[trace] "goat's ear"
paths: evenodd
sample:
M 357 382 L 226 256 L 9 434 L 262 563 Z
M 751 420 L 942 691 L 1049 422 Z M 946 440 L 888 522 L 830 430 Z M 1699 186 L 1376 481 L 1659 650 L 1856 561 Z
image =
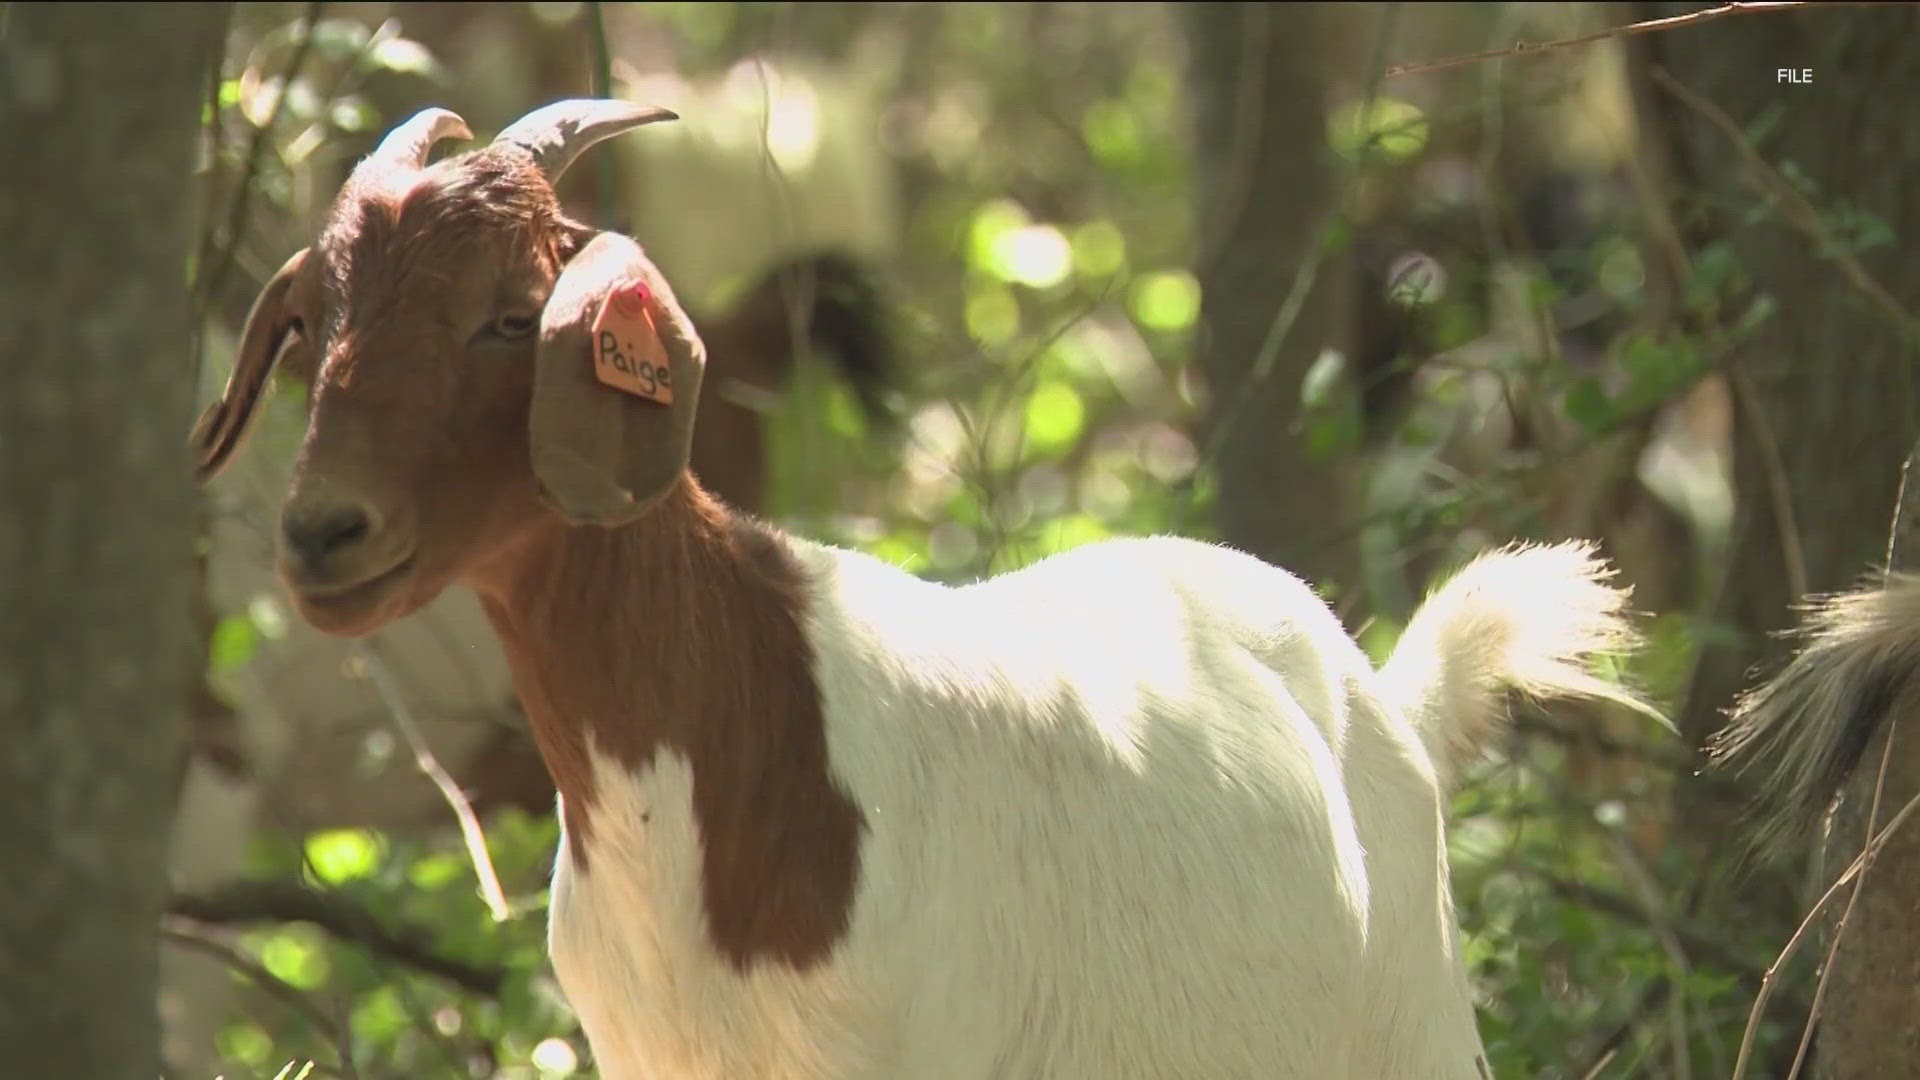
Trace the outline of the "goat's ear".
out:
M 308 259 L 308 249 L 303 249 L 287 260 L 258 296 L 246 320 L 233 369 L 220 398 L 208 406 L 199 419 L 189 440 L 196 456 L 195 480 L 205 481 L 220 471 L 248 434 L 259 405 L 270 388 L 270 375 L 282 352 L 307 351 L 309 347 L 293 295 Z M 289 361 L 298 367 L 310 367 L 301 356 Z M 301 335 L 289 348 L 288 335 Z
M 615 233 L 600 233 L 563 268 L 543 312 L 530 418 L 533 467 L 545 499 L 560 514 L 575 524 L 619 525 L 634 520 L 674 486 L 688 464 L 706 347 L 664 279 L 633 240 Z M 620 353 L 597 353 L 596 337 Z

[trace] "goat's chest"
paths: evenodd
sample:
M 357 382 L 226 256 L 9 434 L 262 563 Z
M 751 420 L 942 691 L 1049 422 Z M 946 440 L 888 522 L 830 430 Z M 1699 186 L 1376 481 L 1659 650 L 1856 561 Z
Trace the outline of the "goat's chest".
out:
M 796 970 L 783 962 L 752 960 L 739 966 L 716 949 L 710 936 L 702 878 L 702 840 L 692 801 L 693 771 L 682 757 L 664 749 L 648 764 L 634 771 L 605 760 L 595 761 L 595 794 L 582 867 L 563 838 L 552 890 L 549 942 L 555 974 L 580 1019 L 604 1079 L 757 1077 L 798 1080 L 859 1075 L 869 1054 L 853 1033 L 873 1030 L 861 1002 L 872 1001 L 843 953 Z

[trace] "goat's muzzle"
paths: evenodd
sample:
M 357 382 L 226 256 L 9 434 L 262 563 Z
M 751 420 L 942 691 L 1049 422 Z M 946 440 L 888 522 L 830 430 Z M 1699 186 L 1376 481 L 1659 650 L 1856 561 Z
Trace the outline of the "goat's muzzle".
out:
M 414 552 L 404 530 L 394 530 L 371 507 L 353 500 L 295 498 L 282 514 L 280 572 L 304 615 L 322 631 L 353 634 L 375 621 L 397 596 L 414 566 Z

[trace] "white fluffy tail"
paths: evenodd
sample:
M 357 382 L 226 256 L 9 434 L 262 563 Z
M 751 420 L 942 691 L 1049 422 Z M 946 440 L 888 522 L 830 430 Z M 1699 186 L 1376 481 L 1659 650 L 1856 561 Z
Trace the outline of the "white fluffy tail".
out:
M 1664 716 L 1629 691 L 1590 672 L 1586 665 L 1595 655 L 1630 651 L 1638 641 L 1623 615 L 1629 592 L 1607 584 L 1613 573 L 1586 542 L 1517 546 L 1477 557 L 1420 605 L 1381 673 L 1385 696 L 1414 722 L 1434 762 L 1443 791 L 1449 791 L 1506 718 L 1506 693 L 1513 690 L 1536 698 L 1575 697 L 1610 701 L 1668 724 Z

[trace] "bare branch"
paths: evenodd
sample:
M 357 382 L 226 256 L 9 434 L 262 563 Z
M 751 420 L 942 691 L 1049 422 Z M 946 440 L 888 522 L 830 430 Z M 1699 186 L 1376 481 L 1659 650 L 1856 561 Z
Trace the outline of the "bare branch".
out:
M 1413 62 L 1389 67 L 1385 73 L 1388 77 L 1440 70 L 1509 57 L 1532 56 L 1619 37 L 1671 30 L 1701 24 L 1731 15 L 1778 12 L 1816 6 L 1803 0 L 1778 0 L 1778 2 L 1733 2 L 1676 16 L 1621 25 L 1570 38 L 1537 43 L 1517 42 L 1512 46 L 1435 60 Z M 1817 6 L 1890 6 L 1865 2 L 1846 2 L 1824 3 Z
M 1887 562 L 1882 584 L 1884 588 L 1896 569 L 1903 568 L 1910 559 L 1916 513 L 1920 513 L 1920 493 L 1909 489 L 1916 461 L 1920 461 L 1920 443 L 1903 464 L 1889 535 Z M 1865 890 L 1866 870 L 1872 864 L 1870 859 L 1863 865 L 1861 874 L 1835 927 L 1788 1079 L 1797 1077 L 1807 1054 L 1836 956 L 1858 899 Z M 1897 714 L 1889 717 L 1882 755 L 1877 771 L 1868 812 L 1865 839 L 1870 840 L 1876 825 L 1899 718 Z
M 1915 810 L 1920 807 L 1920 795 L 1916 795 L 1883 827 L 1813 906 L 1775 960 L 1765 972 L 1744 1033 L 1732 1080 L 1740 1080 L 1750 1059 L 1753 1043 L 1765 1005 L 1773 989 L 1778 971 L 1797 949 L 1821 913 L 1842 888 L 1855 878 Z
M 423 736 L 390 671 L 374 647 L 357 643 L 353 655 L 361 664 L 387 707 L 395 724 L 411 748 L 418 768 L 433 782 L 455 815 L 481 888 L 481 894 L 496 922 L 505 922 L 512 914 L 491 860 L 484 833 L 468 799 L 455 780 L 440 763 Z
M 164 921 L 160 931 L 162 940 L 213 957 L 310 1021 L 325 1037 L 332 1046 L 339 1062 L 336 1075 L 352 1078 L 356 1076 L 348 1033 L 304 992 L 283 980 L 239 949 L 214 937 L 197 931 L 177 915 Z
M 1920 323 L 1862 265 L 1852 253 L 1839 249 L 1816 209 L 1797 188 L 1764 159 L 1733 118 L 1708 99 L 1689 88 L 1662 69 L 1654 68 L 1650 73 L 1653 80 L 1727 136 L 1766 193 L 1781 201 L 1787 211 L 1787 219 L 1813 239 L 1819 252 L 1833 259 L 1849 282 L 1886 315 L 1909 341 L 1920 340 Z
M 1681 947 L 1689 954 L 1731 973 L 1749 978 L 1762 974 L 1753 963 L 1740 955 L 1732 945 L 1697 928 L 1678 922 L 1665 912 L 1666 926 L 1657 925 L 1652 906 L 1600 887 L 1561 876 L 1539 867 L 1529 867 L 1528 872 L 1543 882 L 1548 889 L 1563 900 L 1647 929 Z
M 197 385 L 203 360 L 205 318 L 236 259 L 265 150 L 283 114 L 293 83 L 302 69 L 314 43 L 316 27 L 326 4 L 320 0 L 313 0 L 307 5 L 302 33 L 296 41 L 282 75 L 269 116 L 253 133 L 240 181 L 230 205 L 226 225 L 224 250 L 215 258 L 215 235 L 210 214 L 206 223 L 195 264 L 194 303 L 195 318 L 192 366 Z M 217 108 L 212 123 L 218 124 Z
M 497 998 L 505 981 L 505 972 L 444 956 L 427 945 L 428 934 L 421 928 L 389 925 L 353 901 L 337 893 L 323 893 L 292 882 L 240 882 L 206 895 L 177 895 L 168 908 L 174 917 L 210 926 L 233 926 L 268 923 L 306 922 L 318 927 L 337 939 L 357 945 L 368 952 L 444 980 L 470 993 Z

